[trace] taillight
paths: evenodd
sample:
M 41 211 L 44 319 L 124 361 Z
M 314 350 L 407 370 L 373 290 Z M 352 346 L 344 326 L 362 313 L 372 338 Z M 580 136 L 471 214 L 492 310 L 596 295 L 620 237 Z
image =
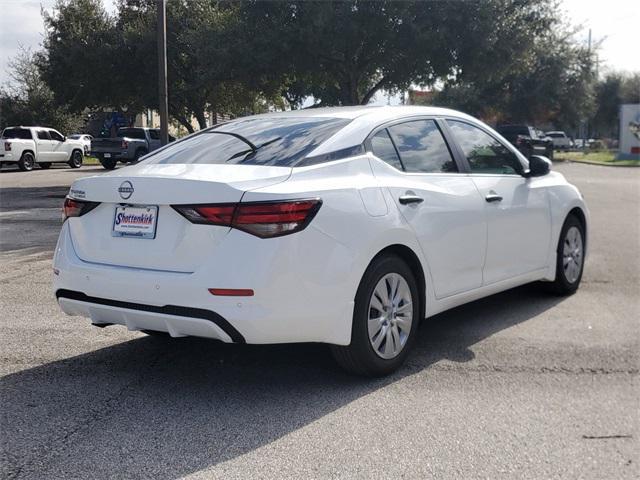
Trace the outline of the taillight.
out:
M 319 199 L 301 199 L 295 200 L 239 203 L 235 204 L 195 205 L 177 205 L 172 207 L 186 218 L 193 223 L 226 226 L 238 229 L 262 238 L 270 238 L 294 233 L 304 229 L 314 217 L 323 202 Z
M 11 151 L 11 143 L 7 141 L 7 142 L 4 143 L 4 150 L 7 151 Z
M 64 202 L 63 209 L 63 221 L 70 217 L 78 217 L 83 215 L 87 213 L 92 210 L 99 205 L 99 202 L 95 202 L 83 201 L 74 199 L 67 197 Z
M 122 140 L 121 147 L 123 149 L 127 149 L 128 147 L 128 142 L 124 140 Z

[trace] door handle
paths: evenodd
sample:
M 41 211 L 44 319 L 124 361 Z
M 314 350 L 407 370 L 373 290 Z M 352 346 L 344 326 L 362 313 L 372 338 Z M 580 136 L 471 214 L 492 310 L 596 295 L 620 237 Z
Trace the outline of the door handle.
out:
M 425 200 L 424 199 L 418 196 L 414 195 L 404 195 L 399 197 L 399 201 L 402 205 L 413 204 L 417 204 L 421 203 Z
M 485 198 L 486 201 L 490 203 L 502 201 L 503 197 L 495 193 L 489 193 Z

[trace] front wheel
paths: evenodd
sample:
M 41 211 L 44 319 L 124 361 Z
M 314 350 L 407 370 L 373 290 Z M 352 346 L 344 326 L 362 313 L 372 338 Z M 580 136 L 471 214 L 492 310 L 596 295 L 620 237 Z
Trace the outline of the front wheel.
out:
M 83 160 L 83 155 L 82 151 L 78 150 L 74 150 L 68 163 L 71 168 L 79 168 L 82 166 Z
M 353 319 L 351 343 L 347 346 L 331 346 L 332 352 L 338 364 L 352 373 L 369 376 L 380 376 L 390 374 L 402 365 L 414 340 L 419 320 L 420 304 L 417 283 L 411 270 L 403 260 L 394 255 L 385 255 L 375 259 L 364 274 L 356 294 Z
M 569 215 L 565 221 L 560 236 L 557 248 L 556 276 L 554 282 L 549 285 L 552 292 L 561 295 L 572 295 L 578 288 L 583 274 L 585 246 L 585 232 L 582 224 L 575 215 Z
M 18 162 L 18 166 L 20 170 L 25 171 L 30 171 L 33 169 L 35 162 L 35 158 L 33 154 L 29 152 L 24 152 Z

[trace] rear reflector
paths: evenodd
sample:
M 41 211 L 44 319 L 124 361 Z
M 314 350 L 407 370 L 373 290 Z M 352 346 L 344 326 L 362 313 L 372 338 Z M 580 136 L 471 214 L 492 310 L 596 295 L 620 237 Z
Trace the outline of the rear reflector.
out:
M 89 212 L 99 205 L 99 202 L 95 202 L 83 201 L 70 198 L 66 197 L 64 202 L 63 209 L 63 221 L 70 217 L 78 217 L 83 215 Z
M 262 238 L 270 238 L 290 234 L 304 229 L 314 217 L 323 202 L 319 198 L 294 200 L 207 205 L 174 205 L 174 209 L 193 223 L 226 226 L 238 229 Z
M 213 295 L 220 296 L 254 296 L 254 291 L 251 289 L 229 289 L 211 288 L 207 290 Z

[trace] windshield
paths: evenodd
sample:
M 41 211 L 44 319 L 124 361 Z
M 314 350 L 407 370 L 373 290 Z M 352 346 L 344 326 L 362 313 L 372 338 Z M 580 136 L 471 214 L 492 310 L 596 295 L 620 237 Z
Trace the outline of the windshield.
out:
M 6 128 L 2 133 L 2 138 L 11 139 L 25 139 L 29 140 L 33 138 L 30 130 L 25 128 Z
M 347 124 L 350 120 L 324 117 L 294 118 L 273 117 L 269 118 L 254 118 L 232 121 L 202 132 L 151 155 L 144 163 L 177 164 L 240 164 L 282 166 L 293 166 L 305 157 L 318 146 Z

